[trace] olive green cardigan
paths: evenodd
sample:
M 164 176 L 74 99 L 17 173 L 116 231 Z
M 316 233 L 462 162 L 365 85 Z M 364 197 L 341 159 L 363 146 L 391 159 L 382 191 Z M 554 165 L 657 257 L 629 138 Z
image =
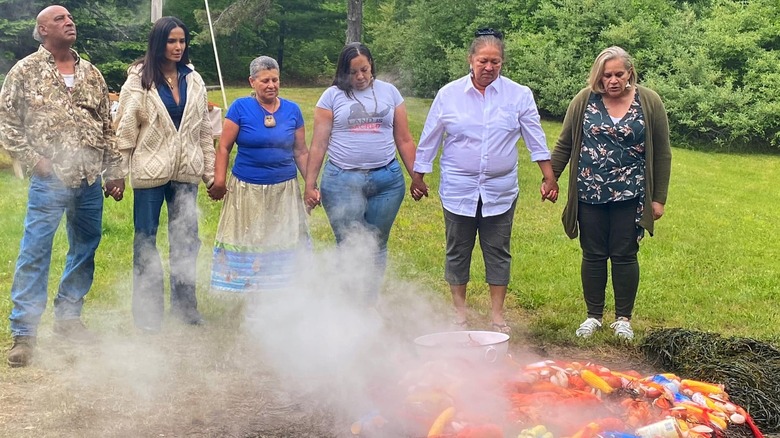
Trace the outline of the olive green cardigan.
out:
M 671 153 L 667 115 L 662 102 L 657 93 L 643 86 L 638 86 L 640 100 L 646 126 L 645 141 L 645 206 L 639 224 L 652 235 L 654 231 L 654 224 L 652 202 L 666 203 L 671 167 Z M 577 211 L 578 207 L 577 184 L 578 163 L 582 144 L 582 129 L 585 109 L 591 92 L 590 88 L 585 88 L 578 93 L 569 105 L 564 119 L 562 131 L 556 143 L 551 159 L 554 173 L 558 179 L 568 163 L 569 167 L 568 198 L 562 216 L 565 233 L 574 240 L 578 235 Z

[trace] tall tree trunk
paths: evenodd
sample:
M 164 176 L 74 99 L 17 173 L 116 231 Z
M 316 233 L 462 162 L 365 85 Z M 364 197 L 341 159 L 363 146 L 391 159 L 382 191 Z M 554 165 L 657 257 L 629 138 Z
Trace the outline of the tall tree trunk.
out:
M 362 33 L 363 4 L 363 0 L 347 0 L 347 20 L 346 43 L 357 42 L 361 41 Z
M 277 56 L 276 60 L 279 66 L 279 71 L 281 75 L 283 67 L 284 59 L 285 43 L 286 27 L 286 22 L 281 19 L 279 29 L 278 43 Z

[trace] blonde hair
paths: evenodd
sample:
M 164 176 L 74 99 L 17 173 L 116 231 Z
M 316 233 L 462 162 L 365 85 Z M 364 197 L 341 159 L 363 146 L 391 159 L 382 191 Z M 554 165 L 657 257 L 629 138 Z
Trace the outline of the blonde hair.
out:
M 629 73 L 628 85 L 635 86 L 638 81 L 638 75 L 632 58 L 624 49 L 618 46 L 612 46 L 602 51 L 596 58 L 591 68 L 588 80 L 588 85 L 593 92 L 603 95 L 606 91 L 603 86 L 601 80 L 605 67 L 606 62 L 615 59 L 619 59 L 623 60 L 624 67 Z

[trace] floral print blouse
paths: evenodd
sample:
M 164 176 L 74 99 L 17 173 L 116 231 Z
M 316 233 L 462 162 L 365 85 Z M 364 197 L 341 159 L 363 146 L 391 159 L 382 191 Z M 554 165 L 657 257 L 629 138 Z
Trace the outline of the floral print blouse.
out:
M 581 202 L 592 204 L 599 204 L 629 200 L 638 198 L 636 221 L 637 225 L 642 215 L 644 203 L 645 133 L 645 121 L 637 90 L 633 101 L 624 117 L 615 123 L 610 116 L 600 94 L 591 93 L 586 109 L 583 124 L 583 142 L 580 155 L 577 180 L 578 197 Z M 640 227 L 638 239 L 643 234 Z

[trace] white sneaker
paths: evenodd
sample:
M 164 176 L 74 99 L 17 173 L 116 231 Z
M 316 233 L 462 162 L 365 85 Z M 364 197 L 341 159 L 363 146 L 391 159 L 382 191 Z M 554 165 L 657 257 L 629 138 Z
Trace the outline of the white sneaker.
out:
M 620 317 L 613 323 L 610 326 L 614 331 L 615 336 L 628 340 L 633 339 L 634 333 L 631 327 L 630 322 L 626 317 Z
M 587 318 L 579 327 L 576 331 L 576 336 L 586 338 L 592 336 L 596 331 L 602 327 L 602 323 L 598 319 L 592 318 Z

